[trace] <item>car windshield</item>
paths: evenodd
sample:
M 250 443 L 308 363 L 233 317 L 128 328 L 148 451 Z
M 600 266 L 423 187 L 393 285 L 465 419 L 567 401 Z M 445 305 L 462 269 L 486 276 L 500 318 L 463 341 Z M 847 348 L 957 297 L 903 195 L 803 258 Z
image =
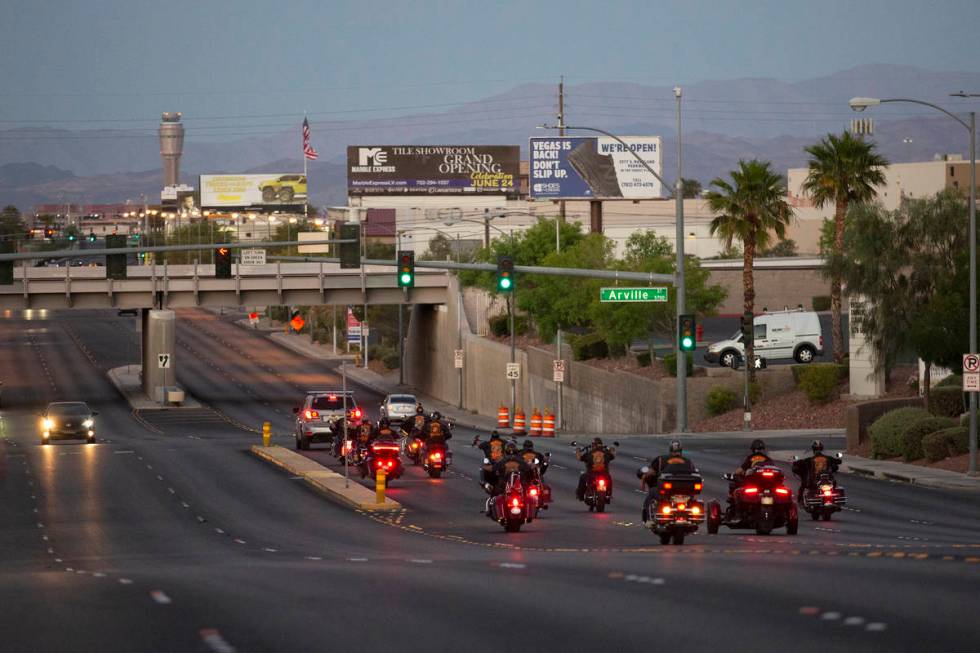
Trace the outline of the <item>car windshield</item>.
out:
M 388 403 L 397 404 L 395 403 L 404 404 L 410 404 L 414 405 L 416 402 L 416 397 L 409 395 L 391 395 Z
M 343 410 L 344 406 L 344 397 L 340 394 L 334 395 L 323 395 L 314 397 L 311 407 L 318 410 Z M 352 397 L 347 396 L 347 405 L 350 407 L 356 405 Z
M 48 411 L 48 415 L 54 417 L 68 417 L 87 416 L 91 412 L 87 405 L 83 403 L 68 403 L 66 404 L 54 404 L 49 406 Z

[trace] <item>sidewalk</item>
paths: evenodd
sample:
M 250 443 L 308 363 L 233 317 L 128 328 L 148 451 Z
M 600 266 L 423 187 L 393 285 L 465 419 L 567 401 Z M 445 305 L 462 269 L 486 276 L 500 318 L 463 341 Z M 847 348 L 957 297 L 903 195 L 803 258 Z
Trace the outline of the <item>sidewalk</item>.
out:
M 878 479 L 902 482 L 931 488 L 974 491 L 980 491 L 980 477 L 972 477 L 956 472 L 891 461 L 875 460 L 853 455 L 845 454 L 839 471 Z M 787 462 L 792 461 L 792 455 L 802 455 L 795 451 L 773 451 L 772 455 L 775 459 Z

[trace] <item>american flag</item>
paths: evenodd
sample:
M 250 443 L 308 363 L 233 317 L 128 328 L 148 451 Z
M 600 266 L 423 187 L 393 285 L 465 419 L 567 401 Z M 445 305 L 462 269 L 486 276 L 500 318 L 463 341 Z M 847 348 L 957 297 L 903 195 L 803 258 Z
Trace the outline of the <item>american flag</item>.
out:
M 310 128 L 307 120 L 305 117 L 302 128 L 303 140 L 303 149 L 305 158 L 311 160 L 315 160 L 319 157 L 317 152 L 310 143 Z

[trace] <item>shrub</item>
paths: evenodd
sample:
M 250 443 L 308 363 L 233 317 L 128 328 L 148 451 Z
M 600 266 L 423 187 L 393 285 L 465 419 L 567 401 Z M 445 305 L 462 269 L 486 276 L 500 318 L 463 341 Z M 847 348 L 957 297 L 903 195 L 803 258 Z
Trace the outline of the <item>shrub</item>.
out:
M 677 376 L 677 358 L 675 353 L 671 353 L 664 356 L 663 363 L 665 370 L 672 376 Z M 689 375 L 690 375 L 694 368 L 693 357 L 692 352 L 686 352 L 687 367 Z
M 645 352 L 637 355 L 637 362 L 640 367 L 649 367 L 652 362 L 652 357 L 650 352 Z
M 964 394 L 960 388 L 947 386 L 942 388 L 938 387 L 931 389 L 929 399 L 929 412 L 937 416 L 952 417 L 958 417 L 965 411 L 964 398 Z
M 812 403 L 825 403 L 831 399 L 835 393 L 840 374 L 839 365 L 829 363 L 827 364 L 810 364 L 799 372 L 799 386 L 804 392 Z
M 963 427 L 969 428 L 970 415 L 968 413 L 961 416 L 959 421 L 959 425 Z
M 828 311 L 831 307 L 831 297 L 827 295 L 812 296 L 812 306 L 814 311 Z
M 573 355 L 574 360 L 581 361 L 596 358 L 607 358 L 609 355 L 608 347 L 602 336 L 596 333 L 590 333 L 572 337 L 569 340 Z
M 922 449 L 927 460 L 935 462 L 951 456 L 963 454 L 969 452 L 969 429 L 959 426 L 955 426 L 925 436 L 922 441 Z
M 734 390 L 723 386 L 719 386 L 711 389 L 706 396 L 706 408 L 707 412 L 710 416 L 714 416 L 722 414 L 734 408 L 738 405 L 738 398 Z
M 803 371 L 810 365 L 808 364 L 796 364 L 790 366 L 795 386 L 799 388 L 800 382 L 800 376 Z
M 933 416 L 913 421 L 906 426 L 901 435 L 903 454 L 907 462 L 923 458 L 922 439 L 930 434 L 955 426 L 956 422 L 950 418 Z
M 494 336 L 501 337 L 510 335 L 509 324 L 509 316 L 506 314 L 502 314 L 493 317 L 489 319 L 489 325 L 490 331 Z M 524 335 L 529 330 L 529 320 L 527 316 L 523 315 L 514 315 L 514 325 L 516 335 Z
M 962 376 L 957 374 L 951 374 L 940 381 L 933 388 L 955 387 L 961 389 L 962 389 Z
M 902 434 L 906 426 L 914 421 L 932 416 L 922 408 L 912 407 L 904 407 L 887 412 L 872 423 L 868 430 L 871 443 L 871 454 L 873 458 L 889 457 L 902 455 Z

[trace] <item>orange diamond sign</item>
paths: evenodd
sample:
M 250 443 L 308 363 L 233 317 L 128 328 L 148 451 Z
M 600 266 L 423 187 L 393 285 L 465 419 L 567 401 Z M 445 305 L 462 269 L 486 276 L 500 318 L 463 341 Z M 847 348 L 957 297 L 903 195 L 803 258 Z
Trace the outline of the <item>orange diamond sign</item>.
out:
M 305 325 L 305 321 L 301 315 L 297 314 L 290 320 L 290 324 L 296 332 L 300 332 Z

